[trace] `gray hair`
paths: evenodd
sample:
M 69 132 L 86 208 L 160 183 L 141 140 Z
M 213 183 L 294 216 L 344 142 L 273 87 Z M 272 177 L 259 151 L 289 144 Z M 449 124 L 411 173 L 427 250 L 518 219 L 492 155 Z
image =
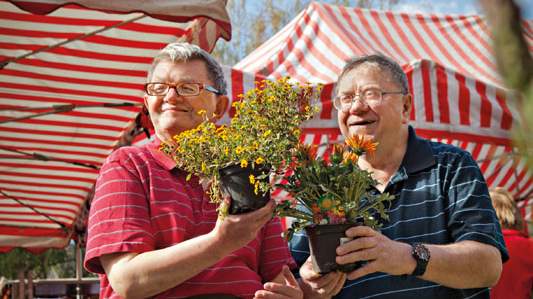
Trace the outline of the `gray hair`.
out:
M 150 82 L 155 68 L 161 61 L 166 60 L 173 62 L 185 62 L 190 60 L 199 59 L 205 62 L 207 69 L 209 78 L 214 84 L 214 86 L 220 93 L 225 95 L 227 86 L 220 64 L 207 52 L 195 45 L 181 42 L 170 43 L 155 56 L 149 70 L 148 71 L 147 82 Z
M 338 78 L 337 83 L 341 81 L 342 77 L 347 73 L 352 70 L 364 63 L 368 62 L 377 64 L 379 68 L 383 70 L 387 70 L 392 77 L 392 79 L 400 85 L 402 90 L 401 90 L 403 94 L 408 94 L 409 92 L 407 76 L 399 64 L 393 60 L 381 54 L 372 54 L 350 59 L 345 65 L 341 73 Z M 335 88 L 335 95 L 337 92 L 337 88 Z

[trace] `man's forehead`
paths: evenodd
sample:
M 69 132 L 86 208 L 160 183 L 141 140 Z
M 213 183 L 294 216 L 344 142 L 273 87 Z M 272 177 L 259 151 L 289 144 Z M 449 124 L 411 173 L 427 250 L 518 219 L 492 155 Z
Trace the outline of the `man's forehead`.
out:
M 373 62 L 364 62 L 350 70 L 343 76 L 339 82 L 339 86 L 350 86 L 361 83 L 365 84 L 366 83 L 370 84 L 395 83 L 395 82 L 391 73 L 389 70 L 384 68 L 378 64 Z

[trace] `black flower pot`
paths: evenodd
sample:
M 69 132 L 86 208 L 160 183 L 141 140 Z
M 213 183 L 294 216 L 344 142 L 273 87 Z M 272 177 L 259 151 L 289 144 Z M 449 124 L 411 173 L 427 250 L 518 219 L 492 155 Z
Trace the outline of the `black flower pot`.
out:
M 359 223 L 348 223 L 346 224 L 332 224 L 316 225 L 316 224 L 305 227 L 306 232 L 309 239 L 310 254 L 312 258 L 313 270 L 318 273 L 323 274 L 339 270 L 343 272 L 350 272 L 362 266 L 365 262 L 361 261 L 351 264 L 340 265 L 336 263 L 336 249 L 341 243 L 341 239 L 349 241 L 344 232 L 351 227 L 363 225 Z
M 270 199 L 270 192 L 263 194 L 259 191 L 257 195 L 254 191 L 254 185 L 250 183 L 249 175 L 254 175 L 255 178 L 270 172 L 270 167 L 259 167 L 253 168 L 250 166 L 243 168 L 239 165 L 231 165 L 220 170 L 220 179 L 222 192 L 230 195 L 232 199 L 229 211 L 230 214 L 240 214 L 250 212 L 258 209 L 264 206 Z M 259 181 L 269 182 L 269 176 Z

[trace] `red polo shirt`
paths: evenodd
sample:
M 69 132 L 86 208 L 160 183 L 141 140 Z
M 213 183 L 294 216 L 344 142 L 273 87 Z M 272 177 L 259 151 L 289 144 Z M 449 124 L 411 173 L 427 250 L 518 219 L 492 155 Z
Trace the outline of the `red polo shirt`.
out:
M 519 231 L 507 229 L 502 229 L 504 238 L 509 254 L 510 258 L 503 266 L 503 270 L 499 281 L 491 290 L 491 299 L 505 299 L 509 298 L 518 299 L 531 299 L 533 284 L 533 240 Z
M 85 267 L 89 271 L 100 274 L 101 289 L 100 298 L 119 297 L 112 289 L 98 258 L 107 254 L 121 252 L 144 252 L 167 247 L 209 232 L 214 228 L 217 218 L 216 206 L 210 202 L 196 178 L 186 181 L 186 173 L 176 168 L 173 160 L 158 150 L 160 142 L 156 141 L 141 147 L 123 147 L 112 153 L 102 167 L 96 185 L 89 217 Z M 158 294 L 155 298 L 179 298 L 201 294 L 216 293 L 231 294 L 250 299 L 257 290 L 262 289 L 262 283 L 273 279 L 285 264 L 294 265 L 286 243 L 281 236 L 282 229 L 279 218 L 275 218 L 265 225 L 256 238 L 244 247 L 234 252 L 189 280 L 171 289 Z

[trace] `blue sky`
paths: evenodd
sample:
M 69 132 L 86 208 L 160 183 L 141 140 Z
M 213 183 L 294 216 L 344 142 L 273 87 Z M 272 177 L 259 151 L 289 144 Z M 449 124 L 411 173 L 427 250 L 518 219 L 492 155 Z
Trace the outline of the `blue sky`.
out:
M 438 1 L 418 0 L 401 0 L 400 3 L 393 8 L 394 11 L 417 12 L 428 12 L 450 14 L 482 14 L 477 0 L 448 0 L 444 1 L 440 0 Z M 528 19 L 533 19 L 533 0 L 514 0 L 520 5 L 522 12 L 522 17 Z

